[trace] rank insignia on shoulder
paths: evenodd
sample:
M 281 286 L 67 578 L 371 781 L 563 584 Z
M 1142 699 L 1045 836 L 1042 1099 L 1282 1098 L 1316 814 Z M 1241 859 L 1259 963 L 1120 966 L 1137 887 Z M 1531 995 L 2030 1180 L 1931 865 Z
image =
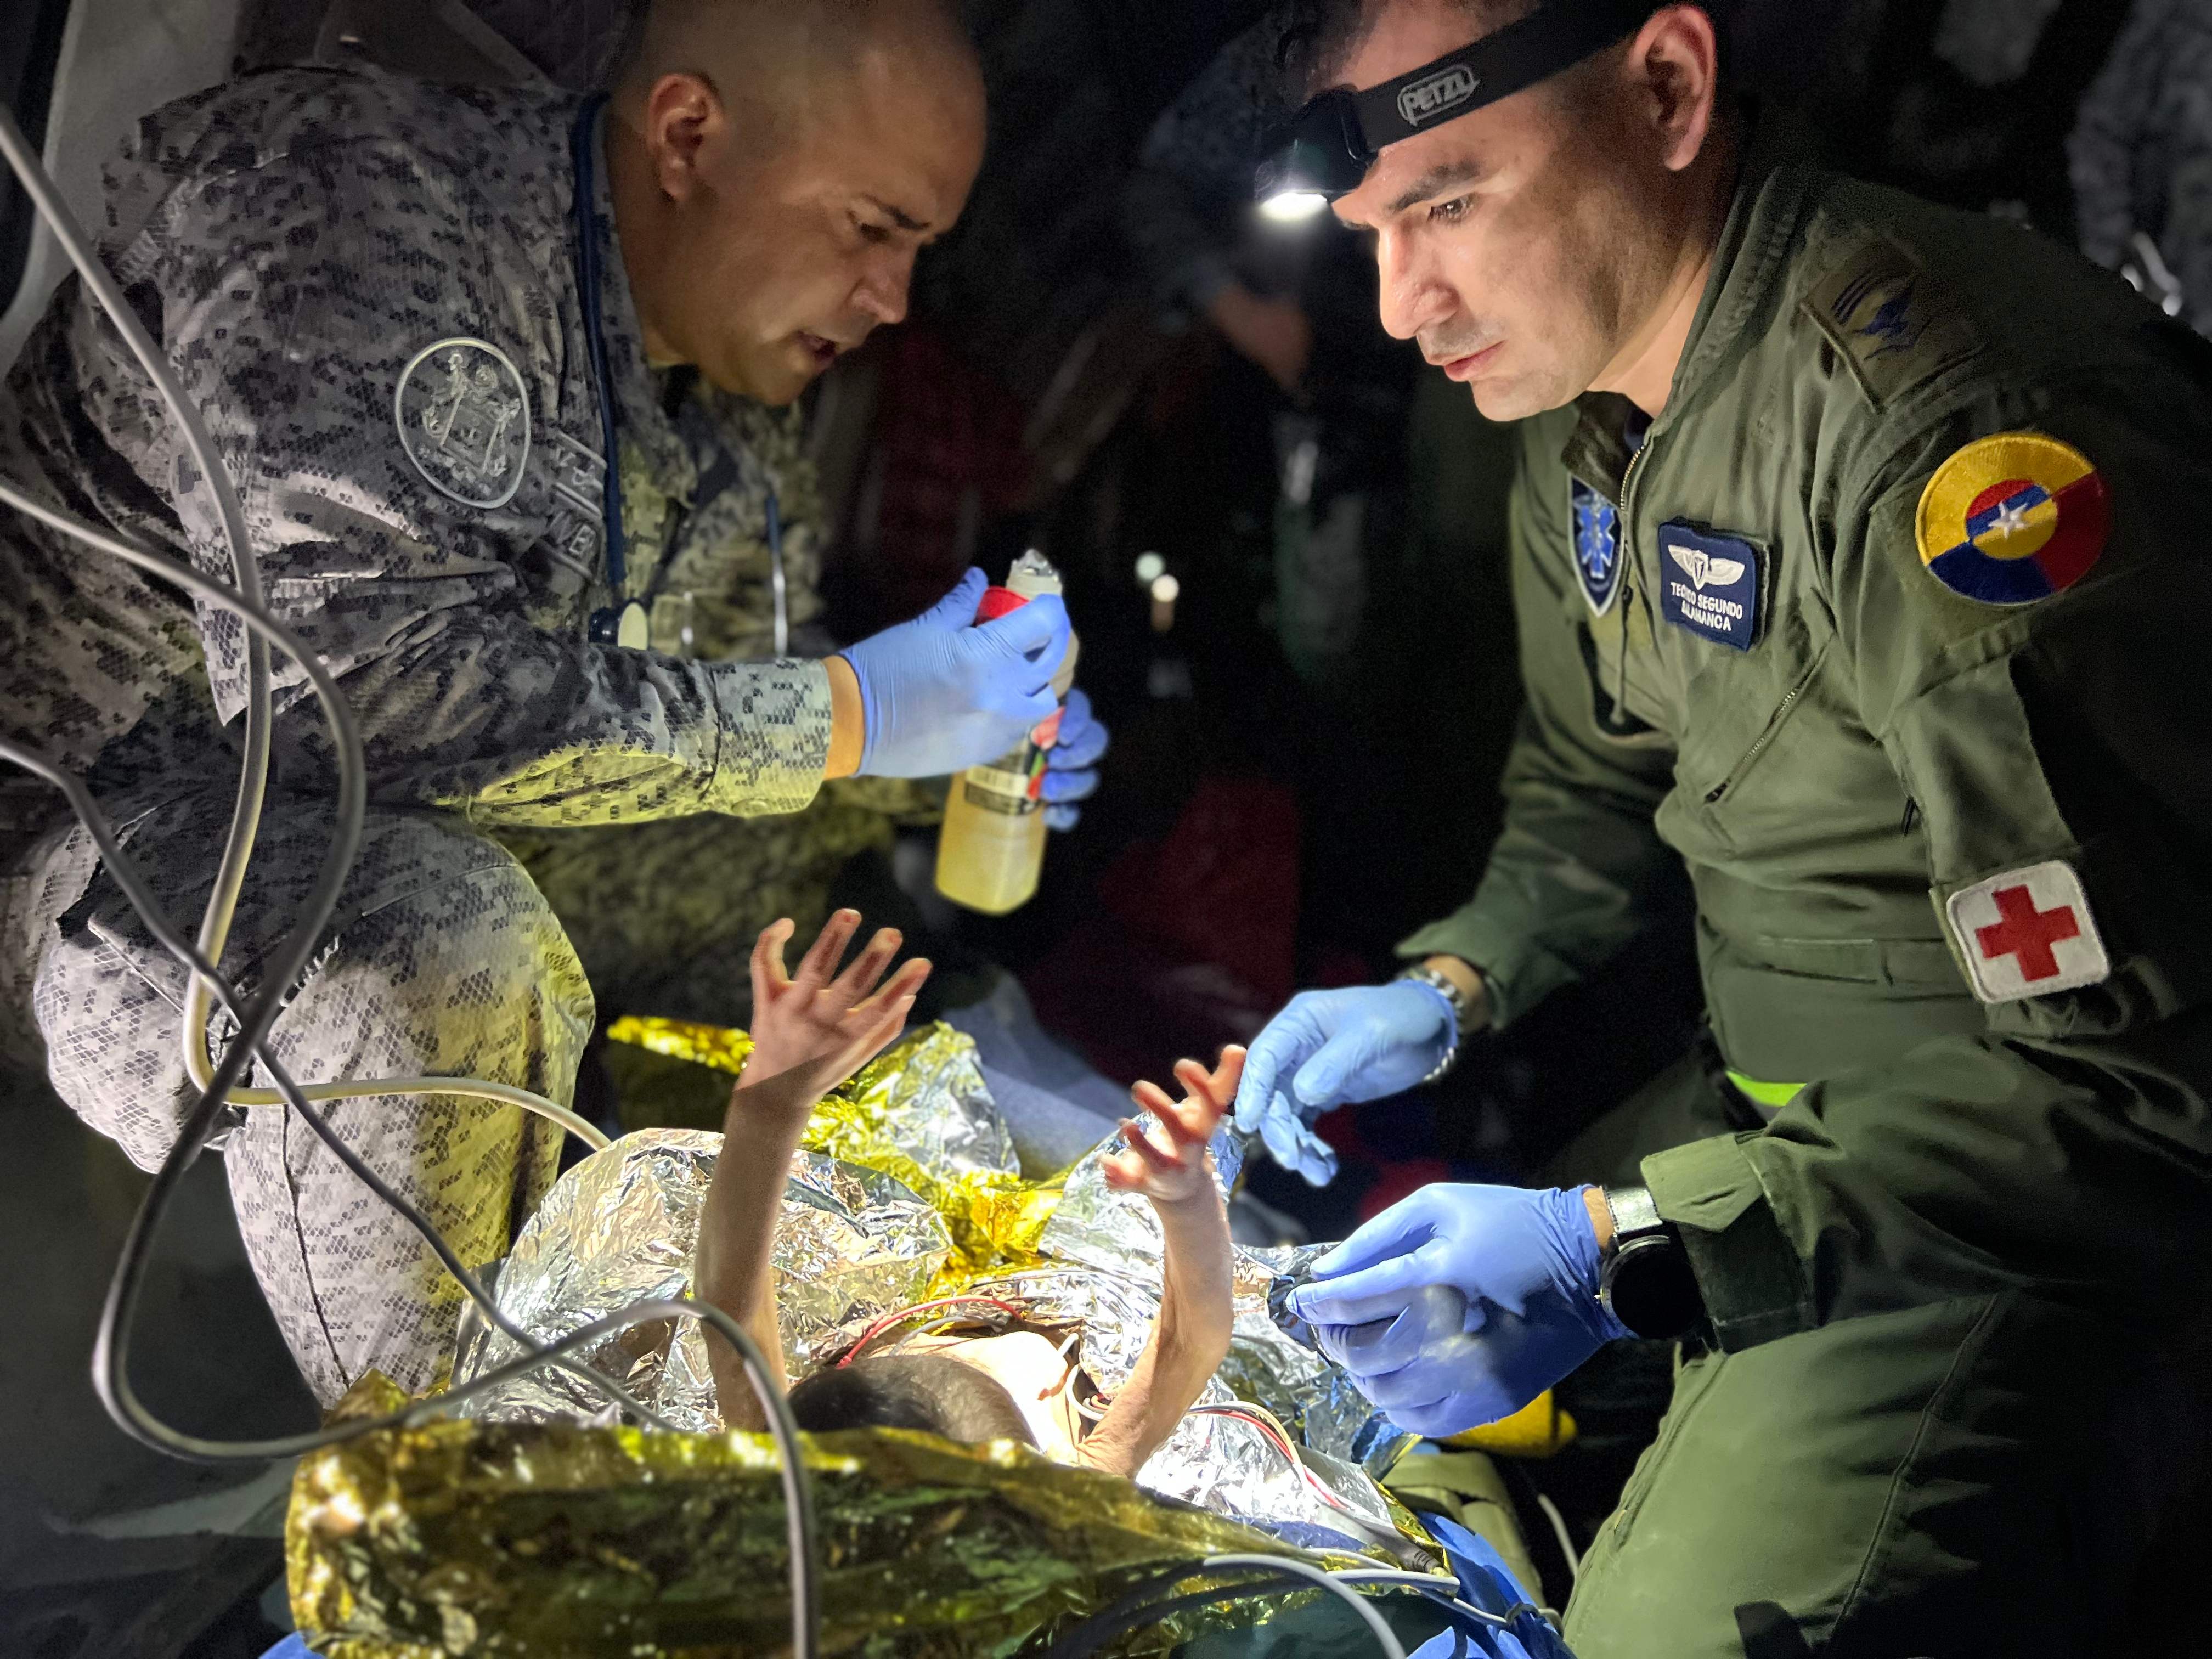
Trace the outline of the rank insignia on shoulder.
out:
M 1905 251 L 1884 237 L 1866 241 L 1812 287 L 1803 302 L 1806 312 L 1838 349 L 1870 398 L 1878 404 L 1923 381 L 1944 368 L 1980 349 L 1983 342 L 1964 313 L 1950 303 Z
M 1620 590 L 1621 563 L 1617 509 L 1602 494 L 1577 478 L 1571 481 L 1571 514 L 1576 568 L 1583 592 L 1594 616 L 1602 617 L 1609 611 Z
M 1671 520 L 1660 526 L 1659 611 L 1662 618 L 1692 633 L 1737 651 L 1748 651 L 1758 639 L 1764 557 L 1759 550 L 1743 538 L 1697 530 L 1684 520 Z
M 2063 861 L 2049 860 L 1984 879 L 1953 892 L 1946 902 L 1945 913 L 1976 996 L 1985 1003 L 2004 1003 L 2100 983 L 2110 976 L 2111 963 L 2077 874 Z
M 403 451 L 436 490 L 469 507 L 491 510 L 506 505 L 520 488 L 529 456 L 531 426 L 527 391 L 520 370 L 504 351 L 483 339 L 457 336 L 434 342 L 415 354 L 403 368 L 394 391 L 394 417 Z
M 2079 450 L 2045 434 L 2016 430 L 1978 440 L 1954 453 L 1932 475 L 1922 495 L 1917 518 L 1917 546 L 1923 566 L 1945 586 L 1967 599 L 1999 605 L 2023 605 L 2065 591 L 2089 572 L 2103 552 L 2109 526 L 2109 496 L 2100 473 Z

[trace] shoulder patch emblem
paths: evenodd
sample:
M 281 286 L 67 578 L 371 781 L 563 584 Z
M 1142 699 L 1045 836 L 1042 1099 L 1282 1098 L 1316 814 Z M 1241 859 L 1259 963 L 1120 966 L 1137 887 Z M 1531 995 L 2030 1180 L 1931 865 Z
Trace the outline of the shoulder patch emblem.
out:
M 1947 916 L 1977 998 L 1991 1005 L 2052 994 L 2101 982 L 2111 975 L 2111 963 L 2078 877 L 2064 861 L 2049 860 L 1987 878 L 1952 893 L 1945 906 Z
M 1575 560 L 1580 586 L 1594 616 L 1602 617 L 1609 611 L 1619 592 L 1621 567 L 1617 509 L 1602 495 L 1577 478 L 1571 481 L 1571 513 Z
M 1976 441 L 1954 453 L 1931 476 L 1921 496 L 1916 534 L 1922 563 L 1943 586 L 1968 599 L 1995 605 L 2024 605 L 2070 588 L 2096 564 L 2103 550 L 2109 526 L 2109 500 L 2103 477 L 2081 451 L 2043 434 L 2017 430 Z
M 1982 343 L 1972 325 L 1903 250 L 1887 240 L 1876 240 L 1813 286 L 1803 307 L 1844 355 L 1870 398 L 1878 404 L 1926 380 L 1948 365 L 1979 349 Z
M 1679 519 L 1662 525 L 1657 533 L 1663 560 L 1659 574 L 1659 614 L 1667 621 L 1705 639 L 1741 652 L 1748 651 L 1758 640 L 1762 570 L 1760 550 L 1741 538 L 1699 530 Z
M 400 373 L 394 395 L 394 416 L 402 448 L 427 481 L 440 492 L 470 507 L 490 510 L 507 504 L 520 486 L 530 448 L 531 426 L 526 386 L 513 361 L 495 346 L 479 338 L 456 337 L 436 341 L 416 353 Z

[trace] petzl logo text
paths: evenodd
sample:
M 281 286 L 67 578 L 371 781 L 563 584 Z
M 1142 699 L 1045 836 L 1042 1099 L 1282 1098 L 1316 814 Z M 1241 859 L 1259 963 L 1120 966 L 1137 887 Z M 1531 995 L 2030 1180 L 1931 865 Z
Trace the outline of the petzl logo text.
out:
M 1454 65 L 1426 76 L 1404 88 L 1398 95 L 1397 107 L 1407 125 L 1418 127 L 1462 105 L 1473 96 L 1480 83 L 1473 70 L 1464 65 Z

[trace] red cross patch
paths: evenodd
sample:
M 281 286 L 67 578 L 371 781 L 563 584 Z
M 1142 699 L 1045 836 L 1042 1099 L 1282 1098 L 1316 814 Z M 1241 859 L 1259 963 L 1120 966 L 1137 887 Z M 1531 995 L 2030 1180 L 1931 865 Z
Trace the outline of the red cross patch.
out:
M 1990 878 L 1954 892 L 1946 902 L 1947 915 L 1976 994 L 1984 1003 L 2000 1003 L 2065 991 L 2103 981 L 2111 973 L 2111 964 L 2078 877 L 2069 865 L 2054 860 Z

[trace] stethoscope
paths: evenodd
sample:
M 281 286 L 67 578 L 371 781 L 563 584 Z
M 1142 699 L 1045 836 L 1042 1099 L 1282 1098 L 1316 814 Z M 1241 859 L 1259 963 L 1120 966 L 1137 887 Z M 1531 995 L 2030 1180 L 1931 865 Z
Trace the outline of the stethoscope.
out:
M 617 604 L 596 609 L 588 618 L 586 637 L 592 643 L 644 649 L 651 637 L 648 614 L 641 600 L 624 598 L 627 583 L 626 543 L 619 473 L 616 419 L 602 323 L 600 229 L 595 197 L 595 139 L 597 118 L 608 97 L 601 92 L 584 100 L 572 129 L 577 280 L 601 437 L 602 493 L 600 508 L 607 582 Z M 773 645 L 775 656 L 783 657 L 788 649 L 787 599 L 779 502 L 772 487 L 766 495 L 765 515 L 774 617 Z

